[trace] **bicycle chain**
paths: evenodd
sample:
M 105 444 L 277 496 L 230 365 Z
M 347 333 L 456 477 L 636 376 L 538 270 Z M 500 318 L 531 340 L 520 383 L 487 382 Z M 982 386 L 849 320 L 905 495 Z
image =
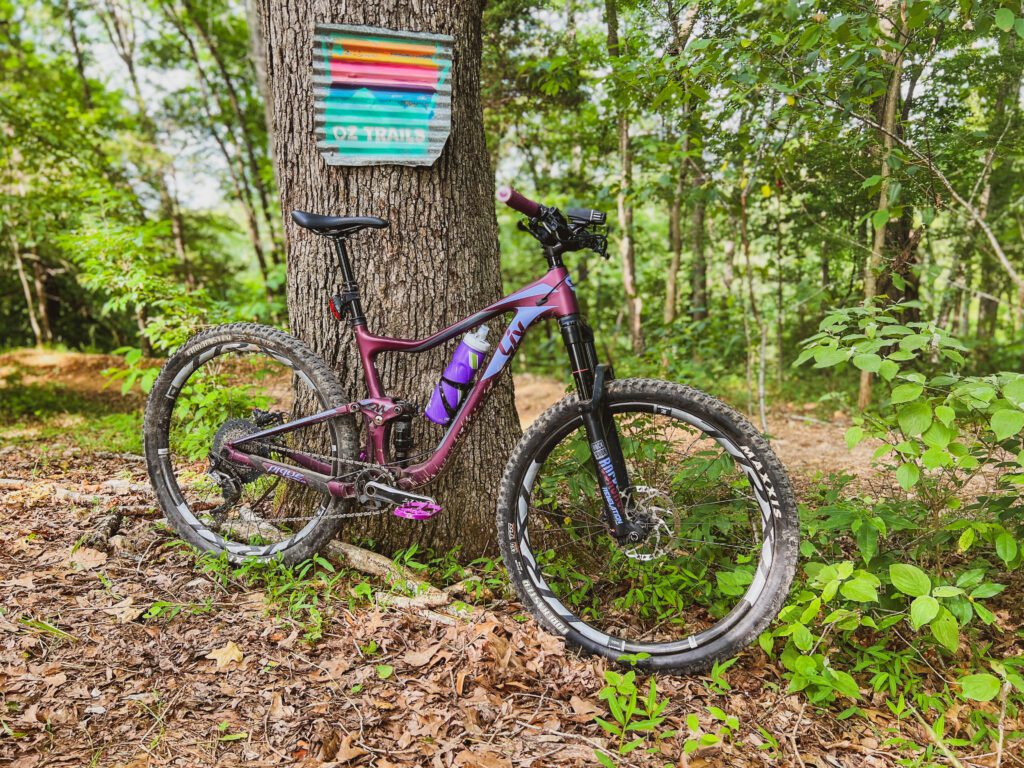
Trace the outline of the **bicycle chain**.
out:
M 343 479 L 371 470 L 385 473 L 390 481 L 394 481 L 393 473 L 385 466 L 371 462 L 366 462 L 353 459 L 342 459 L 334 456 L 305 451 L 300 451 L 303 455 L 331 464 L 338 462 L 349 465 L 355 465 L 361 468 L 351 472 L 333 477 L 334 480 Z M 363 511 L 340 514 L 328 514 L 321 517 L 321 519 L 345 519 L 375 516 L 387 512 L 386 508 L 380 507 Z M 262 445 L 272 450 L 288 455 L 297 451 L 278 444 L 257 441 Z M 308 518 L 295 517 L 291 518 L 275 518 L 275 521 L 284 522 L 309 520 Z

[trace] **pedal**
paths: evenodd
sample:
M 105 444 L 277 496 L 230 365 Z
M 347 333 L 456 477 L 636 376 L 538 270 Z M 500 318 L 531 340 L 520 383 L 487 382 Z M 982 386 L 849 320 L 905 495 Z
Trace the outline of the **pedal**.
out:
M 407 492 L 379 482 L 369 481 L 363 487 L 363 493 L 359 500 L 363 503 L 383 503 L 395 505 L 393 512 L 394 516 L 415 520 L 425 520 L 431 518 L 441 511 L 442 507 L 432 498 Z
M 413 520 L 426 520 L 431 518 L 442 511 L 442 507 L 435 503 L 428 501 L 409 501 L 397 507 L 393 510 L 393 514 L 397 517 Z

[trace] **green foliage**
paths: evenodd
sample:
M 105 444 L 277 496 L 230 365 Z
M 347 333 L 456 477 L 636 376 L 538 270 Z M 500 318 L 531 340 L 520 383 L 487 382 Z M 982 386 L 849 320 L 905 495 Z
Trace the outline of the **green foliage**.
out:
M 616 755 L 624 757 L 641 748 L 652 755 L 657 752 L 656 742 L 673 736 L 675 732 L 660 729 L 665 720 L 664 712 L 669 703 L 668 699 L 659 700 L 655 677 L 649 678 L 646 695 L 642 695 L 637 685 L 635 669 L 624 673 L 610 670 L 604 672 L 605 685 L 599 693 L 598 698 L 606 703 L 610 714 L 610 720 L 596 715 L 593 719 L 604 731 L 616 739 Z M 595 755 L 603 765 L 617 765 L 612 756 L 598 751 Z

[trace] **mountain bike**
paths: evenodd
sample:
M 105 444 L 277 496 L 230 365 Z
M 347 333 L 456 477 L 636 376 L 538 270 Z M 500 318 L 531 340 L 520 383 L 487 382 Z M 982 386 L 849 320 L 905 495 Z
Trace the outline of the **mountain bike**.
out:
M 763 631 L 782 606 L 794 574 L 798 540 L 797 511 L 788 475 L 769 445 L 746 419 L 711 396 L 677 383 L 637 378 L 615 380 L 611 367 L 599 362 L 592 330 L 583 319 L 564 254 L 589 249 L 606 257 L 605 214 L 594 209 L 545 207 L 506 187 L 498 198 L 525 217 L 518 226 L 539 241 L 549 269 L 540 279 L 423 340 L 382 337 L 369 330 L 346 241 L 356 232 L 389 226 L 380 218 L 319 216 L 295 210 L 293 221 L 333 243 L 343 288 L 328 302 L 333 315 L 351 327 L 365 379 L 367 396 L 350 400 L 327 364 L 300 340 L 276 329 L 248 323 L 217 326 L 192 337 L 167 361 L 155 382 L 146 407 L 144 440 L 149 472 L 159 504 L 171 525 L 191 545 L 236 561 L 277 559 L 291 565 L 310 558 L 325 546 L 349 517 L 385 513 L 423 522 L 441 512 L 441 504 L 422 490 L 443 471 L 466 428 L 533 325 L 548 318 L 558 322 L 575 389 L 530 425 L 508 460 L 498 491 L 496 519 L 500 550 L 517 595 L 541 625 L 574 646 L 615 659 L 630 655 L 648 668 L 695 671 L 736 653 Z M 463 335 L 468 335 L 439 382 L 429 407 L 387 396 L 381 384 L 375 361 L 382 352 L 422 353 Z M 426 417 L 445 428 L 437 443 L 417 453 L 414 428 Z M 507 312 L 513 316 L 493 350 L 476 331 Z

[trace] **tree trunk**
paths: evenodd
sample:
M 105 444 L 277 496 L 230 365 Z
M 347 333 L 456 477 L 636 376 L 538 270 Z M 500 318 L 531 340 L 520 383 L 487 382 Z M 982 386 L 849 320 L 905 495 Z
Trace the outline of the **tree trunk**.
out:
M 877 211 L 887 211 L 889 203 L 889 180 L 891 172 L 889 161 L 895 141 L 897 106 L 900 95 L 901 69 L 901 54 L 896 51 L 885 51 L 883 56 L 891 68 L 887 88 L 880 104 L 879 124 L 882 128 L 880 137 L 882 148 L 879 174 L 881 178 Z M 874 229 L 871 254 L 866 263 L 864 275 L 864 290 L 865 300 L 868 304 L 877 294 L 877 274 L 880 268 L 886 243 L 886 222 Z M 880 30 L 884 42 L 891 41 L 894 25 L 890 16 L 895 10 L 896 0 L 875 0 Z M 872 377 L 869 371 L 861 371 L 858 407 L 863 410 L 870 404 L 872 391 Z
M 708 318 L 708 288 L 705 228 L 706 208 L 706 201 L 699 195 L 694 204 L 692 219 L 692 235 L 693 261 L 691 267 L 691 316 L 694 321 L 701 321 Z M 702 187 L 705 182 L 702 165 L 694 176 L 693 187 Z
M 26 303 L 29 322 L 34 338 L 36 347 L 43 347 L 43 342 L 42 330 L 38 319 L 32 290 L 24 266 L 24 262 L 21 257 L 19 244 L 11 229 L 9 236 L 9 240 L 17 274 L 21 285 Z
M 326 309 L 326 301 L 337 285 L 330 243 L 294 225 L 288 214 L 296 208 L 325 214 L 378 215 L 390 220 L 390 230 L 367 232 L 351 242 L 349 249 L 372 331 L 390 336 L 424 337 L 499 298 L 501 290 L 493 181 L 485 143 L 480 96 L 482 4 L 468 0 L 428 0 L 414 5 L 348 0 L 304 0 L 288 3 L 258 0 L 257 4 L 266 50 L 281 205 L 289 250 L 287 295 L 291 330 L 331 363 L 350 397 L 363 396 L 365 388 L 353 337 L 347 325 L 339 324 Z M 387 28 L 453 34 L 455 41 L 452 74 L 452 121 L 450 138 L 439 160 L 430 168 L 392 166 L 328 167 L 316 148 L 311 57 L 316 22 L 358 24 Z M 449 463 L 449 472 L 423 490 L 443 504 L 445 512 L 429 523 L 416 523 L 385 515 L 353 519 L 342 535 L 372 539 L 380 550 L 391 552 L 415 543 L 442 551 L 461 545 L 463 558 L 494 551 L 494 500 L 501 473 L 520 431 L 513 403 L 511 377 L 506 374 L 494 389 L 482 415 L 464 435 L 462 451 Z M 454 341 L 428 353 L 384 355 L 378 363 L 387 393 L 424 405 L 455 346 Z M 440 437 L 435 432 L 425 441 L 419 422 L 416 451 L 430 450 Z
M 33 270 L 33 279 L 39 318 L 39 323 L 42 335 L 43 343 L 53 343 L 53 336 L 49 313 L 45 283 L 46 277 L 42 263 L 35 254 L 32 262 Z
M 664 313 L 664 324 L 669 325 L 675 320 L 678 300 L 678 274 L 681 262 L 682 244 L 682 228 L 681 224 L 682 202 L 685 190 L 687 157 L 690 149 L 690 133 L 689 126 L 684 126 L 685 134 L 682 147 L 683 155 L 677 174 L 677 181 L 669 211 L 669 234 L 671 255 L 669 270 L 666 280 L 666 295 Z M 696 22 L 700 4 L 695 0 L 687 5 L 681 12 L 676 6 L 675 0 L 669 0 L 667 14 L 673 39 L 667 53 L 678 57 L 684 50 Z M 684 124 L 690 120 L 690 109 L 684 106 L 683 115 Z M 685 83 L 682 77 L 677 74 L 677 82 L 685 89 Z
M 618 103 L 618 145 L 620 169 L 617 208 L 619 231 L 619 248 L 631 345 L 634 352 L 641 352 L 644 345 L 642 327 L 642 301 L 637 288 L 633 231 L 634 212 L 630 196 L 633 172 L 633 151 L 631 146 L 629 117 L 623 101 L 624 95 L 620 93 L 616 97 Z M 621 56 L 621 48 L 616 0 L 606 0 L 605 7 L 607 30 L 607 48 L 614 65 Z
M 678 298 L 678 274 L 681 262 L 682 246 L 682 228 L 681 224 L 682 200 L 685 188 L 685 177 L 684 166 L 680 164 L 677 179 L 677 184 L 672 197 L 669 208 L 669 221 L 670 261 L 668 273 L 666 277 L 666 292 L 663 319 L 666 326 L 670 325 L 675 321 Z

